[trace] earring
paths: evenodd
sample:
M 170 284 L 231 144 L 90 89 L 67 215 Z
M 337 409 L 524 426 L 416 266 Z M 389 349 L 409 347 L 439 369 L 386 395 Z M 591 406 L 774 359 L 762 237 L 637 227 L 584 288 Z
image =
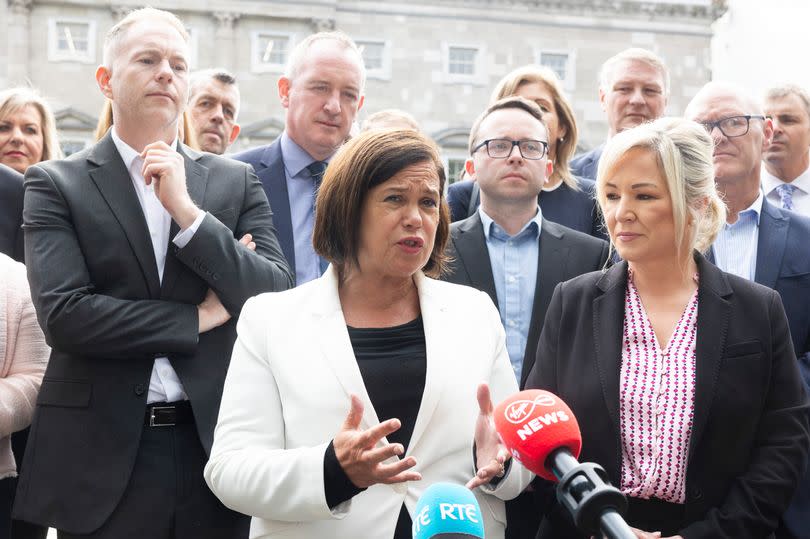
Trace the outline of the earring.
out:
M 559 143 L 563 143 L 565 139 L 563 138 L 565 137 L 559 137 L 558 140 Z

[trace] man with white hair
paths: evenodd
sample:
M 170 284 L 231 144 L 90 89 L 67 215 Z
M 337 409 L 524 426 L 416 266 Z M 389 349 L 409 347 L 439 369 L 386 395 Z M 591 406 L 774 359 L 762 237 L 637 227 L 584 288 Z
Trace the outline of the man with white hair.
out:
M 810 95 L 804 88 L 794 85 L 785 85 L 772 88 L 767 91 L 765 101 L 765 113 L 772 120 L 774 132 L 772 141 L 764 153 L 762 177 L 762 185 L 766 198 L 775 205 L 784 209 L 791 210 L 806 216 L 810 216 Z
M 707 83 L 686 107 L 685 117 L 703 124 L 714 140 L 714 165 L 716 186 L 728 205 L 727 222 L 713 246 L 711 255 L 718 266 L 723 270 L 772 288 L 779 292 L 788 320 L 794 348 L 806 386 L 810 387 L 810 250 L 807 246 L 810 239 L 810 218 L 783 210 L 766 200 L 760 187 L 762 153 L 770 146 L 774 130 L 771 120 L 766 117 L 760 104 L 743 90 L 729 84 Z M 806 538 L 810 519 L 810 476 L 806 475 L 800 482 L 795 498 L 787 512 L 777 537 L 784 539 L 795 537 Z M 773 500 L 778 504 L 788 500 Z M 750 367 L 755 368 L 757 363 L 750 363 Z
M 235 155 L 236 159 L 252 165 L 261 181 L 274 212 L 274 221 L 284 255 L 295 274 L 298 285 L 319 277 L 326 268 L 325 261 L 316 254 L 312 245 L 315 196 L 328 162 L 348 137 L 358 111 L 362 106 L 364 98 L 365 70 L 361 53 L 355 43 L 343 32 L 323 32 L 309 36 L 294 48 L 284 75 L 278 81 L 279 98 L 286 111 L 286 127 L 280 137 L 270 145 L 254 148 Z
M 607 60 L 600 69 L 599 99 L 608 121 L 608 140 L 617 133 L 663 116 L 668 100 L 670 81 L 668 70 L 662 59 L 650 51 L 639 48 L 630 48 L 620 52 Z M 590 151 L 580 155 L 571 161 L 570 168 L 574 175 L 589 179 L 595 179 L 604 143 Z
M 60 539 L 211 539 L 248 537 L 249 518 L 227 509 L 209 490 L 202 475 L 212 443 L 223 386 L 236 334 L 235 321 L 245 300 L 257 293 L 288 289 L 293 281 L 273 232 L 270 209 L 259 181 L 246 165 L 212 155 L 197 153 L 178 141 L 178 123 L 188 102 L 188 35 L 182 22 L 169 12 L 149 8 L 133 11 L 111 29 L 105 41 L 103 63 L 95 73 L 100 92 L 111 101 L 115 124 L 97 144 L 68 158 L 28 167 L 23 214 L 27 265 L 34 306 L 52 352 L 40 390 L 15 503 L 15 518 L 56 528 Z

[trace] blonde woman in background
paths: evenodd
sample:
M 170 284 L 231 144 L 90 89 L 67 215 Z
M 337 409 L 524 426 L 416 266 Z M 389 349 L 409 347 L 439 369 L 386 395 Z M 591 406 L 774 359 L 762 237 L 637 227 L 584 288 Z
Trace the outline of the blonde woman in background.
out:
M 43 161 L 62 158 L 63 154 L 58 141 L 54 116 L 48 103 L 35 91 L 29 88 L 17 87 L 0 92 L 0 163 L 5 165 L 23 174 L 30 165 Z

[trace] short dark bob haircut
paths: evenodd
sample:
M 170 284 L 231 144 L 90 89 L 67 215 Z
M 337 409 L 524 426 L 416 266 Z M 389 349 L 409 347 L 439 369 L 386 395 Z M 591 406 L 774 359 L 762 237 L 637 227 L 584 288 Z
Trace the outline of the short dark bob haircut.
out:
M 313 238 L 313 245 L 316 252 L 336 266 L 342 279 L 348 264 L 358 265 L 359 242 L 362 210 L 369 191 L 411 165 L 429 163 L 434 166 L 439 180 L 440 203 L 439 208 L 439 219 L 433 249 L 429 259 L 422 269 L 427 276 L 435 278 L 441 275 L 447 263 L 445 251 L 449 236 L 450 217 L 444 194 L 446 178 L 439 151 L 434 142 L 420 133 L 410 130 L 373 130 L 362 133 L 345 144 L 331 161 L 325 173 L 317 198 Z

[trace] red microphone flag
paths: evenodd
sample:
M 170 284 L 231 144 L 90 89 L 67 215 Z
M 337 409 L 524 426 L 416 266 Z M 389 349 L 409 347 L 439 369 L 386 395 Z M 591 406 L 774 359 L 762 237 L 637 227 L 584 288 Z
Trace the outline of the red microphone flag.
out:
M 506 399 L 495 408 L 494 417 L 496 430 L 512 455 L 528 469 L 541 477 L 551 481 L 558 481 L 546 464 L 549 454 L 565 446 L 575 458 L 579 457 L 582 445 L 581 434 L 575 416 L 564 402 L 554 394 L 543 390 L 524 390 Z

